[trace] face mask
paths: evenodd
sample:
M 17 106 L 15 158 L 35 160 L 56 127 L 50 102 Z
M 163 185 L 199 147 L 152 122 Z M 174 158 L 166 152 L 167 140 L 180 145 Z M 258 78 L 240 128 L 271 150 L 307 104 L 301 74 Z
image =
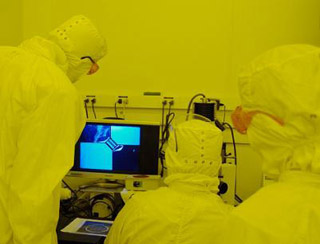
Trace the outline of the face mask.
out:
M 69 64 L 67 72 L 67 75 L 71 81 L 73 83 L 80 79 L 83 75 L 87 74 L 90 69 L 91 65 L 91 62 L 88 60 L 82 60 L 76 57 L 73 57 L 75 58 L 69 56 L 68 59 Z
M 291 121 L 290 123 L 283 126 L 280 125 L 270 118 L 261 114 L 254 117 L 251 124 L 248 129 L 248 137 L 252 147 L 261 155 L 263 162 L 263 172 L 268 175 L 273 176 L 277 176 L 282 172 L 286 170 L 297 171 L 304 171 L 316 173 L 320 173 L 320 138 L 312 125 L 304 120 L 295 117 L 295 121 Z
M 285 127 L 280 125 L 271 118 L 262 114 L 257 114 L 253 119 L 249 127 L 247 132 L 249 140 L 253 149 L 257 151 L 261 155 L 263 163 L 263 172 L 271 176 L 278 176 L 283 169 L 284 165 L 289 161 L 292 154 L 292 148 L 288 139 L 290 138 L 288 132 Z

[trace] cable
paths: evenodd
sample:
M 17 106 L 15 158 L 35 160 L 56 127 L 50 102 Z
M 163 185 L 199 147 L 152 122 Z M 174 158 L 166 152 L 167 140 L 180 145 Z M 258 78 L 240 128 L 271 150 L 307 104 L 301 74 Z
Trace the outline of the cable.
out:
M 162 148 L 164 144 L 168 141 L 169 137 L 169 127 L 174 119 L 175 117 L 175 113 L 174 113 L 170 112 L 172 113 L 167 114 L 166 118 L 166 122 L 165 127 L 163 131 L 164 140 L 162 144 Z
M 105 219 L 114 219 L 124 204 L 120 196 L 116 199 L 117 195 L 113 196 L 113 195 L 106 193 L 102 193 L 104 194 L 99 194 L 89 198 L 88 197 L 82 198 L 82 196 L 71 199 L 61 201 L 60 204 L 61 205 L 60 210 L 60 214 L 68 218 L 82 217 L 86 218 Z M 101 203 L 109 206 L 108 209 L 112 212 L 107 216 L 102 217 L 104 218 L 97 217 L 93 212 L 93 208 L 97 203 Z M 77 192 L 70 187 L 64 180 L 63 183 L 77 196 Z M 116 185 L 124 187 L 124 184 L 116 182 Z M 80 189 L 78 193 L 82 190 Z M 106 198 L 107 202 L 104 200 Z M 84 189 L 85 187 L 81 187 Z M 108 200 L 110 203 L 109 205 Z M 96 183 L 99 184 L 101 183 Z M 87 195 L 82 195 L 85 196 Z
M 167 101 L 163 101 L 162 104 L 162 115 L 161 130 L 161 141 L 162 143 L 164 139 L 163 138 L 164 123 L 164 119 L 165 107 L 167 103 Z
M 175 117 L 175 113 L 171 112 L 166 115 L 166 121 L 165 126 L 162 132 L 162 140 L 161 145 L 159 150 L 160 154 L 159 154 L 161 166 L 161 172 L 160 174 L 162 178 L 164 171 L 166 168 L 164 165 L 165 154 L 163 150 L 163 148 L 164 144 L 168 141 L 169 137 L 169 128 L 171 124 Z
M 88 119 L 89 118 L 88 113 L 87 103 L 89 103 L 89 99 L 88 98 L 84 100 L 84 104 L 86 113 L 86 118 Z
M 76 191 L 75 191 L 63 180 L 62 179 L 63 184 L 77 197 L 77 195 Z
M 123 119 L 125 119 L 126 111 L 126 104 L 128 104 L 124 101 L 122 101 L 122 115 Z
M 235 195 L 235 199 L 238 203 L 242 203 L 243 201 L 236 193 Z
M 167 140 L 168 140 L 169 136 L 169 127 L 175 117 L 175 113 L 170 112 L 170 113 L 166 115 L 166 122 L 163 130 L 162 131 L 162 139 L 159 151 L 161 153 L 159 154 L 161 166 L 161 171 L 160 175 L 163 176 L 164 169 L 166 169 L 166 167 L 164 165 L 165 154 L 163 150 L 163 147 Z
M 115 113 L 115 117 L 118 118 L 117 107 L 118 101 L 117 101 L 114 106 Z
M 200 93 L 198 94 L 197 94 L 191 98 L 191 99 L 188 105 L 187 113 L 186 120 L 188 120 L 189 115 L 192 104 L 195 98 L 200 97 L 198 96 L 203 96 L 201 97 L 206 98 L 206 96 L 204 94 Z
M 92 99 L 91 100 L 92 105 L 92 109 L 95 119 L 98 118 L 96 117 L 95 108 L 94 104 L 96 103 L 96 99 L 94 98 Z
M 170 102 L 169 105 L 168 112 L 166 116 L 166 120 L 165 127 L 164 127 L 162 132 L 164 143 L 168 140 L 169 136 L 169 127 L 173 120 L 175 116 L 175 114 L 173 113 L 171 113 L 171 109 L 172 105 Z M 171 115 L 172 116 L 174 117 L 170 120 L 169 120 Z
M 235 141 L 234 132 L 232 127 L 229 123 L 225 122 L 224 121 L 223 125 L 226 125 L 230 130 L 232 138 L 233 145 L 234 151 L 234 155 L 235 165 L 237 165 L 237 156 L 236 145 Z
M 94 214 L 96 213 L 93 213 L 93 209 L 91 214 L 93 218 L 101 220 L 105 220 L 110 219 L 110 216 L 112 219 L 114 212 L 114 211 L 106 201 L 105 203 L 102 199 L 101 201 L 96 201 L 95 204 L 102 204 L 106 205 L 107 209 L 112 211 L 111 212 L 109 215 L 108 215 L 104 217 L 98 217 Z M 92 206 L 92 210 L 93 208 L 95 206 Z
M 62 215 L 68 218 L 83 217 L 91 218 L 91 207 L 89 202 L 85 199 L 81 199 L 77 198 L 78 199 L 65 200 L 60 202 L 60 211 Z
M 237 170 L 237 156 L 236 145 L 235 141 L 234 132 L 232 126 L 228 123 L 224 122 L 223 125 L 225 125 L 230 129 L 233 143 L 234 153 L 234 160 L 236 168 Z M 235 199 L 238 203 L 242 203 L 244 201 L 235 193 Z M 236 193 L 237 186 L 236 188 L 236 183 L 235 181 L 235 191 Z
M 102 193 L 94 196 L 88 200 L 90 202 L 91 208 L 91 216 L 98 219 L 109 219 L 109 218 L 114 216 L 114 212 L 116 208 L 115 198 L 110 194 L 106 193 Z M 111 211 L 112 212 L 108 215 L 104 217 L 96 217 L 93 211 L 94 206 L 99 203 L 101 203 L 107 206 L 107 209 Z M 109 203 L 104 200 L 105 199 L 109 201 Z
M 225 123 L 226 109 L 226 107 L 223 103 L 224 110 L 223 123 Z

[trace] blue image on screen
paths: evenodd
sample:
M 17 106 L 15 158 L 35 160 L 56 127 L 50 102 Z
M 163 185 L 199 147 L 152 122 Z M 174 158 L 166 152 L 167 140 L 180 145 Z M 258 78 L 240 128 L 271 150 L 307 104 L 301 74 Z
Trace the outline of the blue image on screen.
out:
M 108 171 L 124 169 L 137 170 L 138 168 L 138 164 L 140 140 L 140 132 L 141 128 L 136 126 L 119 126 L 95 124 L 87 124 L 80 138 L 80 169 L 99 170 L 108 170 Z
M 111 126 L 111 135 L 112 139 L 118 143 L 118 144 L 135 146 L 140 145 L 140 129 L 139 127 L 121 126 Z
M 101 143 L 91 143 L 85 142 L 80 144 L 81 155 L 80 156 L 80 168 L 85 169 L 109 170 L 112 170 L 112 164 L 113 154 L 112 150 L 108 147 Z

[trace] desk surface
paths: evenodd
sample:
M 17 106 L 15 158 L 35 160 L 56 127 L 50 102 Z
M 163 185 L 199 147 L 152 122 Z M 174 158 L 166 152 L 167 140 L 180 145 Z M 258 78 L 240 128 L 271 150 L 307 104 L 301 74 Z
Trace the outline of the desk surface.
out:
M 60 230 L 62 229 L 70 223 L 73 219 L 68 218 L 61 216 L 60 215 L 59 221 L 57 227 L 58 244 L 103 244 L 105 239 L 105 237 L 104 237 L 85 235 L 74 234 L 62 232 Z

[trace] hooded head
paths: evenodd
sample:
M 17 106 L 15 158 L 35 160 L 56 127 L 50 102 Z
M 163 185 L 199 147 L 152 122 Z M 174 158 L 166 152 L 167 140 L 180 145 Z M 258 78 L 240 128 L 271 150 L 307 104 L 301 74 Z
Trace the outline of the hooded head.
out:
M 211 177 L 217 177 L 218 175 L 221 164 L 222 132 L 214 125 L 208 122 L 197 120 L 189 120 L 178 125 L 170 135 L 166 152 L 166 163 L 168 170 L 168 175 L 170 176 L 176 174 L 194 174 L 203 175 Z
M 73 83 L 77 80 L 83 75 L 89 72 L 92 65 L 90 58 L 95 62 L 101 59 L 106 53 L 106 43 L 104 38 L 100 34 L 96 28 L 90 20 L 84 16 L 78 15 L 80 16 L 75 16 L 68 20 L 49 34 L 49 39 L 55 43 L 63 50 L 66 55 L 68 64 L 67 75 Z M 82 58 L 84 57 L 91 57 L 89 58 Z
M 240 94 L 242 101 L 242 106 L 244 111 L 261 111 L 264 113 L 258 113 L 254 115 L 250 124 L 247 130 L 248 137 L 251 144 L 261 155 L 263 159 L 263 167 L 265 173 L 278 176 L 281 172 L 288 170 L 299 170 L 320 173 L 320 48 L 307 45 L 290 45 L 276 48 L 262 55 L 255 60 L 242 71 L 239 77 L 239 82 Z M 280 124 L 271 117 L 279 118 L 284 124 Z

